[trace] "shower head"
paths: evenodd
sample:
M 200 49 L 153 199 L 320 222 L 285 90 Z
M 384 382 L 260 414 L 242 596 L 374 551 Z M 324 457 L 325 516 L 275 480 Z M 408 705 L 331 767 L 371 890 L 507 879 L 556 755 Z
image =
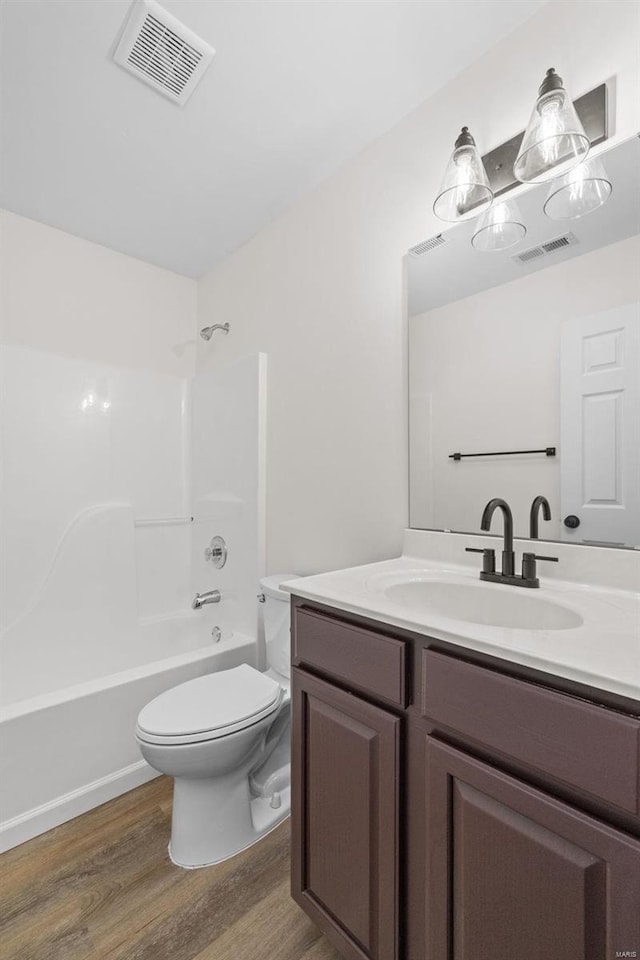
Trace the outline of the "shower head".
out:
M 229 332 L 230 328 L 230 324 L 228 322 L 224 324 L 215 324 L 204 328 L 200 330 L 200 335 L 204 340 L 209 341 L 212 336 L 214 331 L 218 330 L 222 330 L 225 334 Z

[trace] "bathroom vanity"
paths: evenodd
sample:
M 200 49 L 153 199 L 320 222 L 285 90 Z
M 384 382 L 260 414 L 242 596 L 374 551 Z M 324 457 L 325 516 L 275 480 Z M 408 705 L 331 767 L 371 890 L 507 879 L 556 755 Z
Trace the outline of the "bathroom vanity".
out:
M 293 730 L 292 761 L 293 897 L 348 960 L 606 960 L 640 953 L 640 742 L 638 596 L 628 591 L 551 581 L 536 592 L 478 583 L 472 567 L 406 556 L 398 560 L 305 579 L 292 584 Z M 449 594 L 433 592 L 433 584 L 479 591 L 474 607 L 481 622 L 458 622 L 428 602 Z M 578 620 L 549 620 L 543 630 L 509 625 L 514 599 L 559 607 Z M 638 555 L 622 561 L 632 581 Z M 409 586 L 427 583 L 427 600 Z

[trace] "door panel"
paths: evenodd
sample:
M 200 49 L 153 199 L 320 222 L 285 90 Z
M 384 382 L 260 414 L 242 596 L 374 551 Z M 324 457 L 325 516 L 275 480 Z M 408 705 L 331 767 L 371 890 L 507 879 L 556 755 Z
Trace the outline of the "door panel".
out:
M 640 951 L 640 842 L 517 780 L 429 737 L 427 741 L 427 914 L 430 918 L 427 940 L 429 960 L 595 960 L 612 960 L 618 951 Z
M 307 812 L 309 828 L 307 870 L 307 886 L 317 900 L 344 925 L 365 948 L 371 949 L 373 941 L 369 897 L 362 896 L 372 872 L 371 832 L 377 828 L 371 821 L 375 811 L 371 795 L 373 785 L 371 779 L 375 757 L 377 733 L 352 717 L 342 709 L 338 710 L 311 695 L 307 702 Z M 344 861 L 347 843 L 349 859 L 348 870 Z
M 476 948 L 480 943 L 487 957 L 497 958 L 513 951 L 512 931 L 517 931 L 518 957 L 562 957 L 568 960 L 598 960 L 602 957 L 602 933 L 604 928 L 606 868 L 604 862 L 572 843 L 560 840 L 554 833 L 467 784 L 455 781 L 452 794 L 454 847 L 453 870 L 454 936 L 454 957 L 477 957 Z M 514 884 L 521 885 L 527 896 L 513 896 Z
M 392 715 L 299 670 L 293 670 L 293 707 L 292 782 L 294 793 L 292 809 L 292 891 L 295 898 L 348 959 L 397 960 L 398 797 L 398 750 L 400 721 Z
M 581 520 L 578 528 L 561 527 L 563 539 L 576 542 L 591 541 L 636 545 L 640 543 L 640 304 L 634 303 L 586 317 L 574 318 L 563 323 L 561 339 L 561 516 L 576 515 Z

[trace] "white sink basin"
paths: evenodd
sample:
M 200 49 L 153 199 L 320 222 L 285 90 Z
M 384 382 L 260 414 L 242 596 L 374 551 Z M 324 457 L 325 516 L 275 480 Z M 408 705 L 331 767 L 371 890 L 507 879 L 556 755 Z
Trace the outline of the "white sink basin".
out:
M 575 611 L 537 596 L 533 596 L 524 588 L 499 585 L 476 585 L 416 579 L 390 584 L 383 591 L 389 600 L 401 604 L 415 612 L 428 613 L 454 620 L 505 628 L 528 630 L 563 630 L 578 627 L 583 623 L 582 617 Z

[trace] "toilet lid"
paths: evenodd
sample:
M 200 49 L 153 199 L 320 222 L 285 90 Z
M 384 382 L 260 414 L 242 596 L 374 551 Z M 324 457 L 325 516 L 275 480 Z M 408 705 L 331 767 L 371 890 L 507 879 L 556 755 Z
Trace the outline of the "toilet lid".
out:
M 224 736 L 253 724 L 276 710 L 282 699 L 282 689 L 279 683 L 248 665 L 242 665 L 185 682 L 161 694 L 144 707 L 139 714 L 136 733 L 141 739 L 154 743 L 179 742 L 183 743 L 196 742 Z

